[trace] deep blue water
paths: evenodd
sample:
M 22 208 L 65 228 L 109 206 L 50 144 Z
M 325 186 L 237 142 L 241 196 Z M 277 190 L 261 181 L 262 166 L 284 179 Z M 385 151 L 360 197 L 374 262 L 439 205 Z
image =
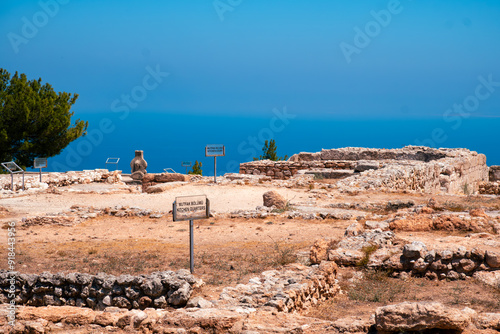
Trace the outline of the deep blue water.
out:
M 455 119 L 452 123 L 439 118 L 433 119 L 388 119 L 384 120 L 317 118 L 296 117 L 280 119 L 275 113 L 267 117 L 238 117 L 168 114 L 148 112 L 135 112 L 125 116 L 114 113 L 79 113 L 76 117 L 89 121 L 88 135 L 72 143 L 59 155 L 49 159 L 49 167 L 46 171 L 60 171 L 105 168 L 105 162 L 108 157 L 120 157 L 120 164 L 107 166 L 113 171 L 116 167 L 126 173 L 130 173 L 130 162 L 134 155 L 134 150 L 143 150 L 145 159 L 148 163 L 148 172 L 162 172 L 164 168 L 172 168 L 178 172 L 185 172 L 185 168 L 181 166 L 181 161 L 193 161 L 197 160 L 202 162 L 204 175 L 214 175 L 213 158 L 204 156 L 204 149 L 207 144 L 224 144 L 226 148 L 226 156 L 217 158 L 217 175 L 229 172 L 237 172 L 239 163 L 249 161 L 260 154 L 264 140 L 272 138 L 276 140 L 279 156 L 290 155 L 303 151 L 314 152 L 330 148 L 349 147 L 398 148 L 408 145 L 424 145 L 434 147 L 464 147 L 486 155 L 488 165 L 500 165 L 500 155 L 498 134 L 500 127 L 500 118 Z

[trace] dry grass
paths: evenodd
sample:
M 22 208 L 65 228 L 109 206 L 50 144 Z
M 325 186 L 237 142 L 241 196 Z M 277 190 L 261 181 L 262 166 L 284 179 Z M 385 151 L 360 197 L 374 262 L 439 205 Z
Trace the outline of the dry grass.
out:
M 309 310 L 306 315 L 327 320 L 332 320 L 362 314 L 372 314 L 376 307 L 408 301 L 412 302 L 431 301 L 436 301 L 452 307 L 460 309 L 466 307 L 470 307 L 480 312 L 496 312 L 500 307 L 500 290 L 472 279 L 464 281 L 431 281 L 425 278 L 410 278 L 406 280 L 402 280 L 388 277 L 386 272 L 369 270 L 355 271 L 351 269 L 343 269 L 340 278 L 340 284 L 344 293 Z M 356 279 L 361 272 L 362 279 Z
M 94 240 L 86 242 L 80 241 L 53 243 L 38 242 L 34 243 L 18 243 L 17 248 L 17 267 L 21 271 L 27 273 L 40 273 L 44 271 L 57 272 L 83 272 L 93 274 L 103 272 L 114 275 L 129 274 L 135 275 L 146 274 L 156 271 L 168 270 L 189 269 L 189 246 L 185 244 L 174 244 L 151 239 L 127 239 L 129 240 L 99 241 Z M 216 246 L 212 245 L 195 245 L 194 263 L 196 276 L 202 278 L 210 289 L 214 289 L 212 297 L 216 298 L 223 286 L 240 283 L 246 283 L 249 278 L 266 270 L 275 269 L 297 260 L 296 251 L 308 249 L 309 243 L 291 243 L 284 240 L 273 240 L 265 237 L 261 242 L 230 242 Z M 0 256 L 6 256 L 5 249 L 0 249 Z

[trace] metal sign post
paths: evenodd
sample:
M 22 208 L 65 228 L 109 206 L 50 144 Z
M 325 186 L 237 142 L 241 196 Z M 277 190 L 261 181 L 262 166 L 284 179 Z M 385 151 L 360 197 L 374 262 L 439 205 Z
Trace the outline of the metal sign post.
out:
M 35 169 L 39 168 L 40 172 L 40 182 L 42 182 L 42 168 L 47 168 L 48 164 L 47 162 L 47 158 L 35 158 L 34 161 L 34 169 Z
M 176 198 L 173 204 L 173 221 L 182 221 L 189 220 L 190 228 L 190 272 L 194 274 L 194 241 L 193 220 L 198 219 L 205 219 L 209 217 L 210 213 L 210 202 L 205 195 L 198 195 L 196 196 L 188 196 L 176 197 Z
M 191 167 L 192 167 L 192 162 L 190 161 L 182 161 L 181 164 L 181 166 L 186 168 L 186 176 L 188 173 L 188 168 Z
M 206 157 L 214 156 L 214 183 L 217 183 L 216 176 L 216 160 L 217 156 L 225 156 L 225 146 L 223 145 L 207 145 L 205 149 L 205 153 Z
M 7 170 L 7 171 L 11 173 L 11 190 L 14 191 L 14 187 L 13 184 L 14 182 L 13 175 L 18 173 L 22 173 L 22 189 L 24 192 L 24 170 L 15 163 L 16 162 L 10 161 L 12 162 L 5 162 L 0 164 Z
M 107 165 L 110 164 L 114 164 L 116 165 L 115 168 L 116 171 L 118 163 L 120 159 L 121 158 L 114 158 L 108 157 L 105 163 L 106 169 L 108 169 Z

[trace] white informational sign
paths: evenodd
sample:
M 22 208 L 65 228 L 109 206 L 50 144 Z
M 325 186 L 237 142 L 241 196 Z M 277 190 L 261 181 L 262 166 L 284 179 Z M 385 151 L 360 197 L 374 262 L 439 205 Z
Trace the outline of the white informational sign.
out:
M 209 202 L 205 195 L 199 195 L 195 196 L 188 196 L 176 197 L 173 207 L 173 221 L 180 221 L 198 219 L 205 219 L 209 217 Z
M 36 169 L 43 168 L 47 168 L 48 164 L 47 162 L 47 158 L 35 158 L 34 161 L 34 168 Z
M 220 156 L 225 156 L 225 149 L 224 145 L 207 145 L 205 149 L 206 158 L 207 157 L 211 157 L 211 156 L 215 157 Z
M 173 221 L 182 221 L 189 220 L 190 242 L 190 269 L 191 273 L 194 273 L 194 241 L 193 220 L 198 219 L 204 219 L 209 217 L 210 211 L 210 202 L 205 195 L 199 195 L 195 196 L 188 196 L 176 197 L 175 201 L 173 204 Z

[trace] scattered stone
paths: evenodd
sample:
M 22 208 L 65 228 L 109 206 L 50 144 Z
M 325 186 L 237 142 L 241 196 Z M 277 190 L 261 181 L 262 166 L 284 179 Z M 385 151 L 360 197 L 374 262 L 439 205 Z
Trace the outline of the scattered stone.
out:
M 403 254 L 406 258 L 415 259 L 425 256 L 427 249 L 424 243 L 423 243 L 419 241 L 414 241 L 410 244 L 406 244 L 403 249 Z
M 355 222 L 353 223 L 347 227 L 344 233 L 344 236 L 349 237 L 357 236 L 361 234 L 364 230 L 363 226 L 359 223 L 357 222 Z
M 492 268 L 500 268 L 500 253 L 498 252 L 491 251 L 487 250 L 485 254 L 485 261 L 488 266 Z
M 383 231 L 389 230 L 389 223 L 385 221 L 371 221 L 369 220 L 365 222 L 365 224 L 366 228 L 371 229 L 379 229 Z
M 284 197 L 275 191 L 269 191 L 263 194 L 263 205 L 267 207 L 275 207 L 278 209 L 283 209 L 287 206 L 287 202 Z
M 186 305 L 186 307 L 191 308 L 209 308 L 213 307 L 213 304 L 209 301 L 208 301 L 201 297 L 193 297 L 195 298 L 191 298 Z

